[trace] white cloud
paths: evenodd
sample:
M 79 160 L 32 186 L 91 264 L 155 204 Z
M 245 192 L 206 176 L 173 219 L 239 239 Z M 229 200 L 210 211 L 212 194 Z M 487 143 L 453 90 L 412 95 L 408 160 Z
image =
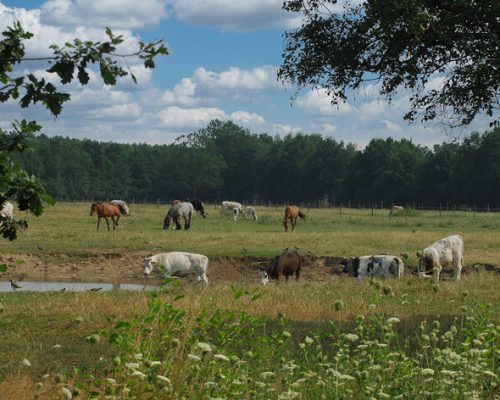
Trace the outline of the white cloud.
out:
M 237 111 L 232 113 L 231 114 L 231 120 L 238 124 L 241 124 L 247 126 L 256 126 L 265 124 L 265 121 L 263 117 L 255 113 L 251 113 L 246 111 Z
M 223 0 L 172 0 L 171 3 L 173 11 L 181 21 L 192 25 L 215 26 L 225 30 L 254 30 L 263 28 L 288 27 L 297 26 L 300 19 L 295 15 L 288 13 L 281 9 L 282 4 L 282 0 L 257 0 L 245 1 Z
M 136 118 L 140 116 L 142 112 L 142 108 L 138 104 L 134 103 L 129 103 L 127 104 L 119 104 L 108 107 L 95 110 L 90 113 L 93 118 Z
M 41 19 L 42 23 L 53 25 L 72 26 L 89 26 L 102 28 L 108 26 L 114 28 L 131 29 L 154 25 L 157 25 L 161 19 L 167 16 L 164 0 L 141 0 L 139 4 L 136 0 L 48 0 L 43 5 L 41 9 Z
M 387 106 L 387 104 L 383 102 L 378 100 L 373 100 L 375 101 L 364 102 L 360 105 L 359 109 L 361 117 L 365 118 L 368 117 L 376 116 L 382 114 L 385 110 Z
M 379 122 L 390 132 L 396 133 L 400 133 L 402 132 L 402 128 L 396 123 L 386 120 L 380 120 Z
M 182 108 L 175 106 L 165 108 L 159 115 L 166 128 L 199 128 L 207 125 L 212 119 L 219 119 L 223 120 L 227 119 L 227 116 L 223 110 L 214 107 L 208 108 L 204 107 L 196 108 Z
M 298 97 L 295 102 L 296 106 L 302 109 L 309 114 L 323 116 L 333 116 L 343 114 L 349 114 L 354 112 L 356 109 L 347 102 L 342 102 L 335 106 L 331 105 L 331 99 L 327 94 L 326 89 L 321 88 L 319 89 L 312 90 L 303 95 Z
M 235 67 L 231 67 L 227 70 L 219 73 L 208 70 L 204 68 L 197 68 L 192 76 L 183 78 L 180 83 L 176 84 L 172 90 L 166 90 L 161 99 L 164 104 L 169 105 L 191 106 L 211 105 L 218 100 L 226 100 L 231 97 L 234 100 L 248 100 L 247 93 L 263 92 L 269 90 L 278 90 L 281 88 L 276 81 L 276 68 L 272 66 L 263 66 L 250 69 L 242 69 Z
M 274 124 L 272 124 L 272 132 L 277 135 L 280 136 L 285 136 L 289 134 L 297 134 L 303 132 L 303 129 L 299 127 L 294 127 L 290 125 Z

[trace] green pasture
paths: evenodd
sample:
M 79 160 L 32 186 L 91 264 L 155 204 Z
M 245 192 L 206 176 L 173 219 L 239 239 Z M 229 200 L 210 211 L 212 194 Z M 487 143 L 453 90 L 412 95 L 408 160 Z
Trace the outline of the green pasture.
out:
M 498 395 L 499 335 L 499 274 L 477 268 L 457 282 L 449 279 L 438 283 L 408 275 L 398 280 L 360 282 L 345 276 L 336 276 L 327 282 L 302 281 L 264 287 L 254 283 L 230 285 L 213 282 L 206 288 L 194 288 L 182 281 L 160 293 L 115 291 L 92 293 L 54 292 L 50 293 L 18 292 L 0 293 L 0 399 L 51 399 L 72 398 L 161 399 L 382 399 L 389 398 L 412 399 L 493 399 Z M 104 250 L 196 251 L 214 259 L 225 257 L 273 256 L 286 247 L 297 246 L 300 252 L 321 256 L 357 255 L 384 252 L 409 254 L 408 265 L 416 265 L 415 252 L 446 235 L 460 233 L 465 241 L 465 265 L 484 264 L 499 265 L 500 255 L 498 233 L 500 215 L 491 213 L 408 211 L 390 217 L 388 210 L 304 209 L 308 219 L 299 221 L 294 233 L 285 233 L 282 226 L 283 208 L 257 208 L 259 222 L 222 216 L 214 205 L 208 206 L 208 218 L 194 216 L 191 231 L 163 231 L 162 222 L 167 206 L 131 204 L 131 216 L 122 217 L 120 229 L 108 232 L 105 223 L 96 233 L 96 217 L 89 217 L 89 203 L 57 203 L 38 218 L 27 216 L 30 226 L 15 242 L 0 241 L 0 252 L 14 254 L 35 253 L 43 257 L 62 253 L 77 259 Z
M 451 211 L 446 212 L 408 210 L 390 217 L 388 210 L 381 210 L 337 208 L 303 209 L 307 216 L 307 220 L 299 220 L 295 232 L 285 233 L 283 226 L 283 207 L 257 207 L 258 223 L 241 217 L 236 223 L 230 215 L 220 216 L 218 207 L 207 205 L 208 217 L 204 219 L 198 215 L 193 216 L 191 231 L 162 230 L 162 222 L 167 210 L 167 205 L 130 204 L 131 215 L 121 217 L 119 229 L 109 232 L 103 219 L 100 230 L 96 232 L 96 216 L 89 216 L 90 203 L 61 203 L 47 209 L 41 217 L 25 216 L 29 223 L 29 229 L 21 233 L 15 242 L 0 241 L 0 253 L 63 253 L 76 256 L 84 256 L 93 250 L 108 249 L 138 250 L 189 251 L 205 254 L 210 258 L 256 256 L 267 257 L 275 255 L 285 248 L 296 246 L 301 252 L 319 256 L 349 256 L 382 253 L 394 254 L 407 253 L 410 257 L 409 262 L 416 262 L 415 252 L 450 234 L 462 234 L 465 244 L 465 265 L 471 265 L 477 263 L 498 265 L 500 258 L 500 240 L 498 234 L 500 226 L 500 214 Z

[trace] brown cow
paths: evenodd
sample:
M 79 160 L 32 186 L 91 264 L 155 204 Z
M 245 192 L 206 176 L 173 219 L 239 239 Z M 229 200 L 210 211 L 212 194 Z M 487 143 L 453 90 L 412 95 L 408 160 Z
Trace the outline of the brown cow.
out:
M 268 267 L 261 268 L 261 281 L 263 284 L 267 284 L 270 278 L 275 279 L 279 282 L 281 274 L 285 276 L 285 280 L 287 281 L 291 275 L 295 274 L 297 280 L 299 279 L 302 259 L 302 256 L 296 251 L 287 251 L 274 259 Z

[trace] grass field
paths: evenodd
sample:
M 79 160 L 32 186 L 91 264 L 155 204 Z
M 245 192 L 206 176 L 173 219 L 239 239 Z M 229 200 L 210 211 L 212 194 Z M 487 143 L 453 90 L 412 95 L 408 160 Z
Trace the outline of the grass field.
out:
M 466 275 L 459 282 L 445 280 L 438 284 L 410 276 L 397 280 L 358 283 L 352 278 L 337 276 L 326 282 L 301 282 L 265 287 L 253 283 L 233 285 L 213 283 L 207 288 L 197 289 L 184 284 L 154 296 L 143 292 L 69 293 L 0 292 L 0 399 L 69 398 L 65 389 L 78 398 L 253 399 L 374 399 L 393 398 L 424 399 L 495 399 L 498 393 L 499 274 L 481 271 Z M 168 232 L 161 229 L 166 206 L 131 205 L 131 216 L 122 218 L 123 226 L 109 234 L 103 225 L 95 232 L 95 217 L 88 216 L 89 204 L 61 202 L 38 218 L 29 218 L 30 228 L 14 242 L 0 241 L 0 252 L 12 254 L 35 253 L 40 246 L 47 257 L 61 253 L 77 258 L 106 248 L 118 251 L 162 249 L 192 251 L 205 254 L 212 259 L 249 256 L 270 257 L 287 247 L 296 246 L 304 253 L 334 256 L 408 252 L 410 263 L 416 264 L 415 252 L 447 234 L 460 233 L 465 241 L 465 265 L 500 264 L 499 215 L 458 212 L 409 212 L 393 217 L 384 210 L 320 209 L 306 210 L 307 221 L 299 221 L 295 232 L 288 234 L 282 230 L 282 209 L 258 209 L 259 221 L 240 220 L 235 224 L 229 216 L 222 219 L 212 205 L 206 220 L 195 215 L 191 231 Z
M 299 220 L 295 232 L 285 233 L 282 224 L 283 208 L 257 208 L 259 219 L 257 223 L 242 218 L 235 224 L 230 216 L 222 217 L 214 206 L 207 206 L 208 216 L 205 220 L 197 215 L 193 217 L 192 230 L 175 232 L 162 230 L 162 222 L 167 210 L 166 206 L 131 204 L 131 216 L 121 218 L 121 227 L 114 232 L 109 233 L 103 220 L 100 230 L 96 232 L 96 217 L 89 217 L 90 206 L 86 203 L 59 203 L 51 207 L 39 218 L 27 216 L 29 227 L 15 242 L 0 241 L 0 253 L 36 253 L 39 245 L 47 253 L 84 254 L 97 249 L 123 249 L 148 250 L 160 246 L 167 251 L 178 250 L 198 252 L 206 255 L 210 258 L 252 256 L 271 257 L 286 247 L 297 246 L 304 253 L 309 252 L 314 255 L 349 256 L 379 253 L 398 254 L 405 252 L 415 259 L 415 253 L 444 236 L 457 233 L 465 238 L 465 265 L 477 263 L 497 265 L 500 261 L 500 214 L 493 213 L 408 211 L 396 216 L 389 216 L 387 210 L 372 210 L 342 209 L 306 209 L 307 221 Z

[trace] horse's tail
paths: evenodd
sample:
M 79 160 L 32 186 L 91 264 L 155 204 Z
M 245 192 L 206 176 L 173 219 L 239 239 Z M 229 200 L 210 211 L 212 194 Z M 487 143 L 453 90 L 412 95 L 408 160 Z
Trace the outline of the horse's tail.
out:
M 125 215 L 129 215 L 129 209 L 125 202 L 121 200 L 112 200 L 111 203 L 116 204 L 119 208 L 121 213 Z
M 298 214 L 301 219 L 306 219 L 306 215 L 299 210 Z

